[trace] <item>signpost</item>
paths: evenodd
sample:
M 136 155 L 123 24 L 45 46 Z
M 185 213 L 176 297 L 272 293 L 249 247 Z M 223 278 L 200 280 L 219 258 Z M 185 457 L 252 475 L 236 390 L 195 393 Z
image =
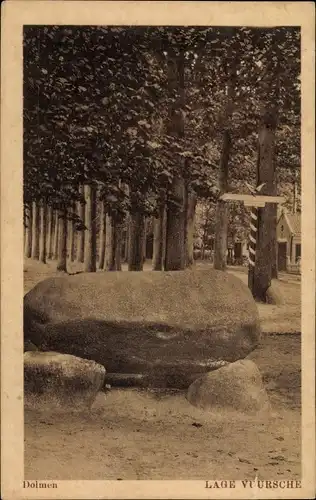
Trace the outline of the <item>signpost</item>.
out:
M 244 202 L 245 206 L 257 207 L 263 208 L 266 203 L 284 203 L 285 199 L 283 197 L 277 196 L 259 195 L 239 194 L 229 193 L 225 193 L 219 198 L 225 201 L 239 201 Z
M 251 215 L 249 239 L 249 252 L 248 259 L 249 265 L 248 284 L 252 292 L 254 287 L 253 279 L 254 273 L 253 273 L 256 263 L 256 251 L 258 227 L 258 209 L 264 208 L 267 203 L 282 204 L 285 200 L 283 197 L 277 196 L 259 195 L 260 191 L 265 184 L 253 188 L 246 183 L 249 190 L 252 194 L 245 194 L 225 193 L 219 198 L 224 201 L 235 201 L 243 202 L 246 207 L 251 207 Z

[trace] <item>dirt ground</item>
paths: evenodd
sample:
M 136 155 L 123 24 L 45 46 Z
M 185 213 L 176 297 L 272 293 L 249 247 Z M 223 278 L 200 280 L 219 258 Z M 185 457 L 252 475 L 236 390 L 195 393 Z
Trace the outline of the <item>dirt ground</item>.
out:
M 29 411 L 25 413 L 25 479 L 86 480 L 129 479 L 252 479 L 256 478 L 265 479 L 300 478 L 300 444 L 301 418 L 300 405 L 301 383 L 300 309 L 300 282 L 296 276 L 282 275 L 280 281 L 286 303 L 282 306 L 259 305 L 259 314 L 266 333 L 267 323 L 276 334 L 264 333 L 260 346 L 249 356 L 259 367 L 272 404 L 272 414 L 259 417 L 252 417 L 226 411 L 216 412 L 204 412 L 190 405 L 181 391 L 143 391 L 135 389 L 113 389 L 106 394 L 100 392 L 91 413 L 76 415 L 54 415 Z M 45 265 L 27 260 L 25 267 L 25 293 L 39 281 L 55 273 L 54 264 Z M 244 270 L 233 270 L 241 279 L 246 280 Z M 293 316 L 292 321 L 288 321 L 287 315 Z M 78 270 L 74 266 L 71 272 Z

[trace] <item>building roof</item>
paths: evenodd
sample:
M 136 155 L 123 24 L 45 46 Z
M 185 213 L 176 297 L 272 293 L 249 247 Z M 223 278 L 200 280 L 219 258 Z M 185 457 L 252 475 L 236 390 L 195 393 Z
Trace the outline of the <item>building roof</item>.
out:
M 289 227 L 289 228 L 293 234 L 297 235 L 301 235 L 301 218 L 300 213 L 291 214 L 289 213 L 284 213 L 284 215 L 288 223 Z

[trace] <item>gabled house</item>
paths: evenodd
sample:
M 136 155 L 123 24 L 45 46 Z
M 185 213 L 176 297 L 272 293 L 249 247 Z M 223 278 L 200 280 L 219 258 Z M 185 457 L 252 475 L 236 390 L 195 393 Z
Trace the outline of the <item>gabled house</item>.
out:
M 282 211 L 277 224 L 278 261 L 278 269 L 281 271 L 292 271 L 296 270 L 299 271 L 301 255 L 301 214 L 299 213 L 292 214 Z

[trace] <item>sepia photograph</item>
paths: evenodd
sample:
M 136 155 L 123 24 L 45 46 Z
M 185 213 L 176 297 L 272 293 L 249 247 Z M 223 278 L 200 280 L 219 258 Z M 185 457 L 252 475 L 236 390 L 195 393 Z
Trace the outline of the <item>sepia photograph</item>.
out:
M 232 497 L 239 483 L 243 488 L 242 496 L 268 494 L 275 498 L 304 498 L 302 487 L 303 342 L 312 337 L 302 335 L 304 256 L 311 255 L 301 219 L 315 216 L 305 212 L 302 148 L 302 30 L 299 23 L 252 24 L 232 23 L 166 23 L 77 23 L 68 21 L 24 22 L 21 28 L 22 79 L 20 212 L 14 215 L 21 227 L 20 255 L 23 286 L 20 336 L 23 403 L 23 482 L 19 485 L 25 498 L 56 498 L 62 481 L 102 481 L 173 480 L 200 481 L 203 499 L 222 494 Z M 307 267 L 310 281 L 315 265 L 309 261 Z

